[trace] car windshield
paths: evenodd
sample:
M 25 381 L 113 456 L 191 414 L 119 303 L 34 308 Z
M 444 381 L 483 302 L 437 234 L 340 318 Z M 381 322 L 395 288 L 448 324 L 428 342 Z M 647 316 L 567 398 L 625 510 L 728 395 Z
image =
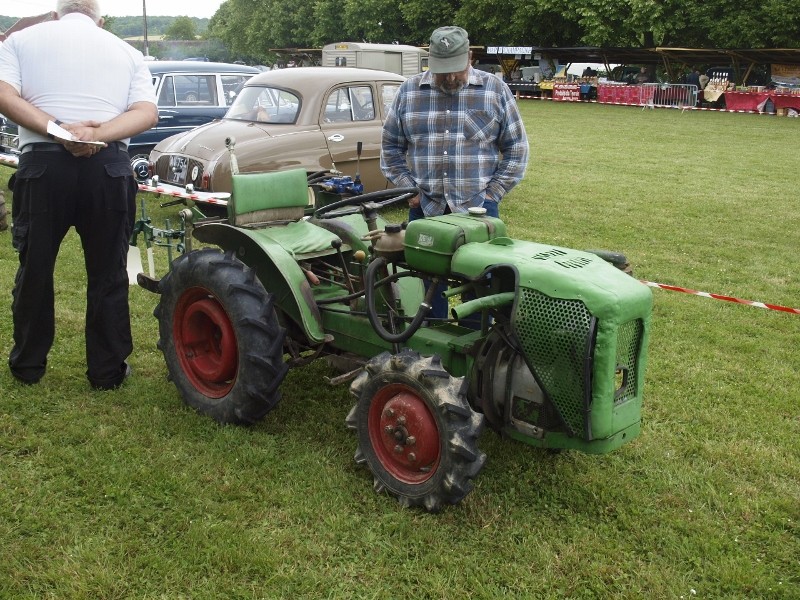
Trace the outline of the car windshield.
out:
M 296 95 L 288 91 L 276 88 L 253 86 L 247 86 L 242 89 L 227 112 L 225 118 L 235 120 L 276 123 L 295 123 L 299 111 L 300 101 Z

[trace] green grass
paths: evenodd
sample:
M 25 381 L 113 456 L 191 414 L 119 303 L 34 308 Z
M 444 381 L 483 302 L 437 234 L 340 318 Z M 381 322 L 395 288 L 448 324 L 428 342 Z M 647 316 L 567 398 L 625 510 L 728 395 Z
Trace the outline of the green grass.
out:
M 437 515 L 402 509 L 390 498 L 373 493 L 369 474 L 354 464 L 355 439 L 343 422 L 353 402 L 346 386 L 328 387 L 322 377 L 332 374 L 321 362 L 289 373 L 278 408 L 252 428 L 220 427 L 182 404 L 156 348 L 155 296 L 138 288 L 131 288 L 135 376 L 116 392 L 92 392 L 84 377 L 83 322 L 85 283 L 80 245 L 72 234 L 64 244 L 57 268 L 57 335 L 45 379 L 36 387 L 19 386 L 4 367 L 0 374 L 0 598 L 741 598 L 800 598 L 800 316 L 654 289 L 655 305 L 641 437 L 611 455 L 550 454 L 485 433 L 480 444 L 490 457 L 471 495 Z M 800 307 L 797 143 L 800 119 L 529 101 L 521 103 L 533 152 L 525 179 L 500 207 L 512 236 L 572 247 L 615 249 L 629 256 L 638 278 L 777 304 Z M 11 344 L 10 297 L 16 263 L 8 232 L 0 234 L 0 277 L 5 309 L 0 314 L 0 354 L 6 358 Z M 146 199 L 157 225 L 178 212 Z M 12 171 L 2 168 L 2 187 Z

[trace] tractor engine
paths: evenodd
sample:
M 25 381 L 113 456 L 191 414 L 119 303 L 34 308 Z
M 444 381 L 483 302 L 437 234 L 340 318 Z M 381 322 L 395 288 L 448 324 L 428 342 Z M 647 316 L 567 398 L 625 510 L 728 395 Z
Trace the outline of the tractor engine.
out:
M 464 282 L 482 283 L 485 295 L 481 301 L 495 310 L 495 318 L 487 333 L 475 345 L 468 377 L 471 403 L 486 416 L 488 422 L 502 433 L 529 444 L 553 448 L 572 448 L 593 453 L 608 453 L 639 434 L 643 385 L 652 301 L 650 289 L 594 253 L 505 238 L 505 225 L 499 220 L 476 215 L 448 215 L 409 223 L 405 238 L 405 257 L 410 268 Z

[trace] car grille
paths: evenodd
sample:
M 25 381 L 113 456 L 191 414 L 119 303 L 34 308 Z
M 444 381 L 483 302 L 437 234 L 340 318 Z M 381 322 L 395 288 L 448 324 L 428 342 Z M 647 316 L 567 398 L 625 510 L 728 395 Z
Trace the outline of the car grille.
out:
M 202 162 L 180 155 L 162 155 L 158 159 L 155 165 L 155 173 L 161 182 L 177 185 L 182 187 L 188 184 L 192 184 L 197 190 L 201 189 L 200 185 L 202 181 L 204 171 Z
M 15 153 L 19 153 L 18 144 L 19 139 L 17 135 L 5 133 L 0 133 L 0 148 L 6 151 Z

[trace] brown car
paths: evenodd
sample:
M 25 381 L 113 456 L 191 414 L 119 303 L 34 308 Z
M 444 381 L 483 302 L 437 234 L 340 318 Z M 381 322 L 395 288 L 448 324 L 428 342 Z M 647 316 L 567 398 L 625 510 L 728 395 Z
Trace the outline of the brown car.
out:
M 386 189 L 388 185 L 379 168 L 382 123 L 404 77 L 390 72 L 344 67 L 303 67 L 264 72 L 247 80 L 223 118 L 161 141 L 150 154 L 152 173 L 158 176 L 158 185 L 168 191 L 173 187 L 184 191 L 189 185 L 194 192 L 231 192 L 230 156 L 225 142 L 232 139 L 239 172 L 263 172 L 302 167 L 312 174 L 324 170 L 334 170 L 351 177 L 359 173 L 366 192 Z M 356 158 L 359 141 L 362 145 L 360 161 Z

